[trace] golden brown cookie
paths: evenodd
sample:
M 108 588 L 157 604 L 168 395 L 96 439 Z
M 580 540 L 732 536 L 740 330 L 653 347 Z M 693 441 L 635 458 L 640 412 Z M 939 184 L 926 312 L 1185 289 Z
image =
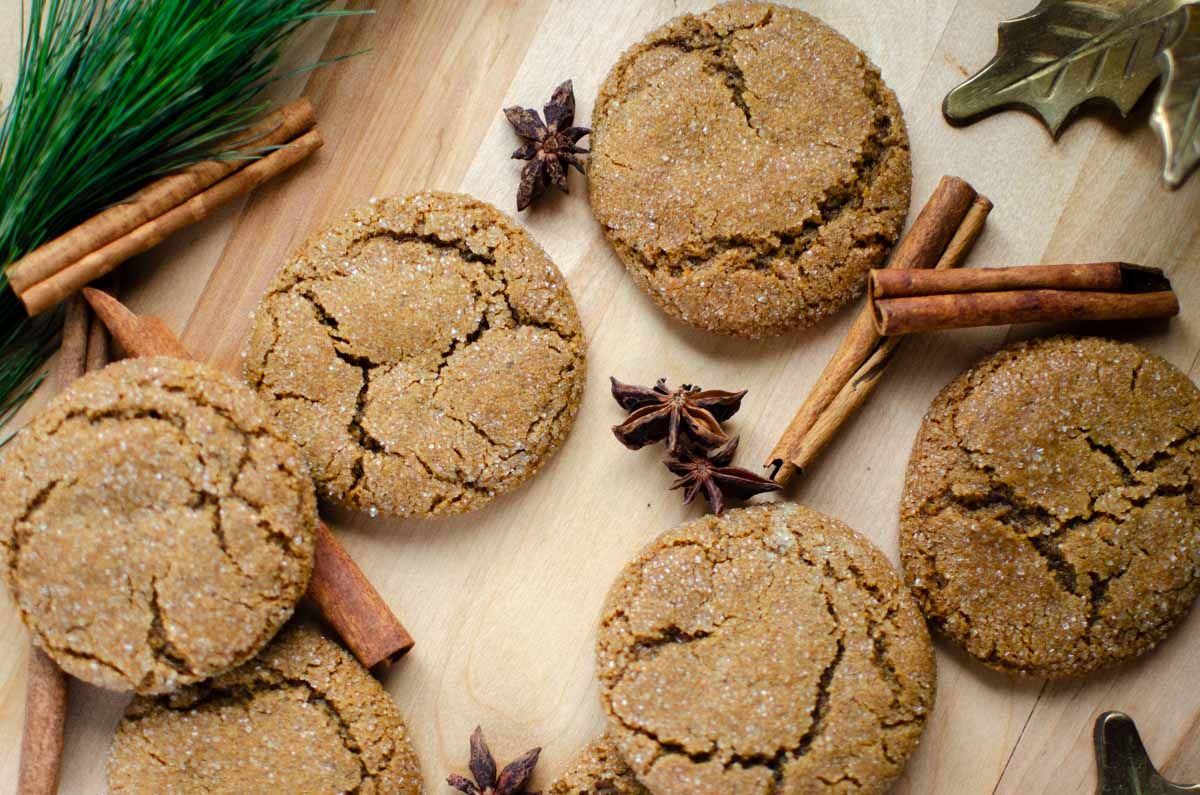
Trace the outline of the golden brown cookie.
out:
M 53 401 L 4 452 L 0 468 L 0 540 L 5 556 L 7 581 L 34 640 L 68 673 L 103 687 L 156 694 L 224 672 L 256 654 L 288 619 L 311 574 L 317 517 L 312 484 L 299 452 L 248 388 L 209 367 L 174 358 L 126 360 L 80 379 Z
M 656 795 L 724 795 L 839 792 L 882 793 L 898 777 L 921 734 L 934 699 L 936 673 L 932 647 L 920 613 L 888 560 L 867 540 L 837 520 L 799 506 L 781 503 L 705 517 L 663 534 L 626 567 L 610 591 L 601 619 L 597 648 L 602 700 L 618 750 L 644 786 Z
M 284 630 L 259 656 L 234 671 L 167 696 L 135 699 L 118 728 L 108 763 L 109 791 L 115 795 L 205 792 L 214 795 L 326 795 L 352 792 L 361 795 L 418 795 L 422 790 L 419 765 L 397 706 L 374 678 L 342 648 L 309 627 L 293 626 Z
M 867 270 L 882 263 L 904 226 L 912 179 L 907 134 L 898 101 L 864 54 L 836 31 L 802 11 L 763 3 L 731 2 L 699 15 L 685 15 L 667 23 L 623 55 L 602 85 L 593 113 L 588 187 L 593 212 L 636 283 L 671 315 L 713 332 L 757 338 L 816 323 L 862 293 Z
M 572 425 L 583 387 L 585 343 L 573 300 L 558 269 L 526 232 L 492 206 L 459 194 L 427 193 L 370 203 L 308 241 L 278 273 L 258 311 L 245 363 L 246 377 L 301 443 L 321 493 L 352 508 L 403 517 L 453 514 L 475 509 L 530 477 L 559 446 Z
M 1179 369 L 1135 346 L 1102 339 L 1058 337 L 1011 346 L 989 357 L 948 384 L 929 409 L 912 451 L 901 508 L 901 551 L 906 575 L 929 621 L 983 662 L 1002 670 L 1049 677 L 1077 676 L 1148 651 L 1186 613 L 1200 589 L 1200 513 L 1195 486 L 1200 473 L 1200 392 Z
M 639 782 L 633 772 L 624 761 L 609 735 L 605 734 L 587 745 L 575 758 L 568 769 L 553 782 L 547 791 L 547 795 L 651 795 Z

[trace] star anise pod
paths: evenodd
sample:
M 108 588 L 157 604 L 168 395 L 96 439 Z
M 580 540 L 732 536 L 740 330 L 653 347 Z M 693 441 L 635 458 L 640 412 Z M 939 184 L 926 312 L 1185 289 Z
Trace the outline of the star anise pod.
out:
M 732 392 L 717 390 L 704 390 L 689 384 L 673 390 L 666 387 L 666 379 L 660 379 L 652 389 L 624 384 L 611 377 L 613 398 L 626 410 L 632 412 L 625 422 L 613 427 L 614 436 L 627 448 L 634 450 L 665 440 L 669 450 L 677 451 L 685 440 L 701 450 L 709 450 L 725 444 L 730 439 L 719 424 L 732 417 L 739 409 L 746 391 Z
M 536 110 L 515 106 L 503 109 L 506 117 L 517 133 L 526 142 L 513 153 L 512 158 L 529 161 L 522 171 L 517 198 L 517 211 L 523 211 L 542 194 L 551 182 L 564 193 L 568 193 L 567 169 L 572 166 L 582 174 L 586 172 L 578 155 L 590 152 L 576 145 L 581 138 L 590 134 L 589 128 L 574 127 L 575 103 L 572 81 L 567 80 L 556 88 L 550 100 L 544 107 L 545 123 L 538 115 Z
M 739 441 L 736 436 L 709 454 L 686 446 L 665 462 L 668 469 L 680 477 L 669 487 L 673 489 L 685 489 L 684 505 L 690 504 L 697 494 L 702 491 L 714 514 L 720 515 L 725 507 L 725 499 L 729 496 L 743 501 L 758 494 L 781 490 L 781 485 L 746 469 L 730 466 Z
M 448 775 L 447 782 L 450 786 L 467 795 L 539 795 L 539 793 L 523 790 L 540 756 L 541 747 L 526 752 L 503 768 L 498 774 L 495 760 L 484 739 L 481 727 L 477 727 L 470 737 L 470 769 L 474 781 L 457 774 Z

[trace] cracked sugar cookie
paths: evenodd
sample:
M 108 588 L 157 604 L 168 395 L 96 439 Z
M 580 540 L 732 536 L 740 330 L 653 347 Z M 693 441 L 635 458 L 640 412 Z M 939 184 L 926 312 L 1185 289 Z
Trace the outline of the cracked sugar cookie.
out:
M 1195 487 L 1200 474 L 1200 392 L 1180 370 L 1136 346 L 1097 338 L 1057 337 L 1004 348 L 952 381 L 931 405 L 915 442 L 901 505 L 901 552 L 906 575 L 929 621 L 982 662 L 1002 670 L 1046 677 L 1076 676 L 1147 652 L 1186 613 L 1200 589 L 1200 508 Z
M 109 791 L 115 795 L 207 792 L 245 795 L 355 793 L 362 795 L 418 795 L 422 792 L 419 764 L 397 706 L 376 680 L 342 648 L 307 626 L 288 627 L 257 657 L 236 670 L 168 696 L 135 699 L 116 731 L 108 764 Z
M 243 385 L 206 366 L 170 358 L 129 359 L 79 379 L 47 407 L 3 453 L 0 469 L 0 536 L 9 587 L 34 640 L 69 674 L 102 687 L 156 694 L 221 673 L 254 656 L 282 626 L 305 591 L 311 571 L 317 518 L 313 487 L 298 449 L 278 427 L 264 405 Z
M 922 617 L 889 561 L 869 541 L 837 520 L 797 505 L 775 504 L 706 517 L 663 534 L 626 567 L 610 591 L 599 626 L 597 652 L 602 698 L 617 749 L 644 786 L 656 795 L 766 795 L 853 791 L 879 795 L 898 777 L 920 736 L 934 700 L 936 672 L 932 647 Z
M 649 791 L 644 788 L 621 756 L 610 736 L 606 734 L 587 745 L 573 760 L 568 769 L 553 782 L 547 791 L 547 795 L 650 795 Z
M 465 196 L 438 193 L 375 201 L 310 239 L 278 273 L 257 313 L 245 363 L 246 377 L 302 446 L 321 493 L 349 507 L 403 518 L 453 514 L 475 509 L 530 477 L 559 446 L 572 425 L 583 388 L 585 343 L 573 300 L 557 267 L 521 227 L 490 205 Z
M 593 213 L 636 283 L 672 316 L 711 332 L 758 338 L 814 324 L 861 294 L 868 270 L 882 263 L 903 228 L 909 205 L 911 173 L 907 134 L 898 101 L 864 54 L 833 29 L 804 12 L 763 3 L 734 2 L 671 21 L 624 54 L 602 85 L 593 113 L 588 185 Z

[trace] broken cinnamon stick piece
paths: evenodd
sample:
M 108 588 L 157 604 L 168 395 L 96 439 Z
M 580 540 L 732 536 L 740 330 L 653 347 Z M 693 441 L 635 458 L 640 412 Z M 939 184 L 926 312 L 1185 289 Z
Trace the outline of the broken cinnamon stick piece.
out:
M 24 795 L 54 795 L 57 789 L 61 766 L 67 708 L 67 678 L 55 662 L 35 644 L 31 650 L 28 666 L 27 692 L 22 740 L 18 792 Z M 95 325 L 96 319 L 82 298 L 76 297 L 67 308 L 57 366 L 57 380 L 61 391 L 87 372 L 104 367 L 107 363 L 107 334 L 102 326 Z
M 413 647 L 414 641 L 402 625 L 395 619 L 382 598 L 344 548 L 332 535 L 328 527 L 323 522 L 318 525 L 313 574 L 307 593 L 365 667 L 370 668 L 381 662 L 395 662 Z
M 361 570 L 324 524 L 318 523 L 313 575 L 307 592 L 329 623 L 364 667 L 370 668 L 380 663 L 398 660 L 413 647 L 414 641 Z M 136 315 L 113 297 L 95 288 L 84 288 L 83 295 L 109 329 L 115 341 L 131 356 L 163 355 L 189 359 L 193 358 L 160 318 Z
M 93 288 L 83 288 L 82 293 L 87 302 L 126 354 L 131 357 L 156 356 L 167 356 L 186 359 L 192 358 L 166 324 L 158 317 L 136 315 L 123 304 L 106 292 Z
M 84 286 L 112 270 L 125 261 L 156 246 L 173 234 L 210 216 L 227 203 L 251 191 L 263 183 L 298 164 L 322 146 L 323 140 L 318 129 L 313 129 L 300 137 L 220 181 L 168 211 L 44 278 L 21 289 L 14 286 L 29 315 L 34 316 L 54 306 Z
M 864 308 L 855 319 L 846 336 L 768 458 L 765 467 L 774 468 L 774 479 L 785 484 L 798 468 L 792 462 L 798 450 L 804 447 L 804 437 L 840 392 L 873 354 L 880 341 L 869 308 Z M 977 192 L 965 181 L 956 177 L 944 176 L 911 227 L 894 250 L 889 266 L 908 269 L 934 266 L 948 248 L 971 211 L 978 196 Z
M 1124 320 L 1168 318 L 1178 314 L 1180 307 L 1175 293 L 1169 290 L 1149 293 L 1104 292 L 1069 290 L 1035 290 L 959 293 L 878 300 L 873 302 L 875 326 L 880 333 L 888 337 L 922 332 L 1034 322 Z
M 21 750 L 21 758 L 17 792 L 23 795 L 53 795 L 57 792 L 64 741 L 64 734 L 67 706 L 67 686 L 66 675 L 39 647 L 33 646 L 30 654 L 26 702 Z
M 1103 263 L 1060 265 L 1042 265 L 945 271 L 882 269 L 871 271 L 869 276 L 870 294 L 873 299 L 885 299 L 959 293 L 1035 289 L 1141 293 L 1170 290 L 1170 283 L 1162 270 L 1123 263 Z
M 252 162 L 249 158 L 231 157 L 200 162 L 152 182 L 121 202 L 105 210 L 59 237 L 41 246 L 11 265 L 8 270 L 9 281 L 18 293 L 26 292 L 33 285 L 50 277 L 89 254 L 124 236 L 198 194 Z M 301 98 L 271 114 L 260 124 L 229 143 L 245 153 L 284 145 L 313 128 L 316 122 L 313 106 L 307 98 Z

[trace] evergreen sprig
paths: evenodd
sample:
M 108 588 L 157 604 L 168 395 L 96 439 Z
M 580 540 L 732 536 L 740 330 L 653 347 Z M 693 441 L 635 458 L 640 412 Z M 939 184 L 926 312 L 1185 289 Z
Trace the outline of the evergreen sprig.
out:
M 237 155 L 230 143 L 269 107 L 262 92 L 272 82 L 284 39 L 313 17 L 357 13 L 328 10 L 333 0 L 31 0 L 29 14 L 22 19 L 23 38 L 17 79 L 9 105 L 0 112 L 0 428 L 36 386 L 35 377 L 56 345 L 62 313 L 29 320 L 2 270 L 48 240 L 72 228 L 158 176 L 206 158 Z

